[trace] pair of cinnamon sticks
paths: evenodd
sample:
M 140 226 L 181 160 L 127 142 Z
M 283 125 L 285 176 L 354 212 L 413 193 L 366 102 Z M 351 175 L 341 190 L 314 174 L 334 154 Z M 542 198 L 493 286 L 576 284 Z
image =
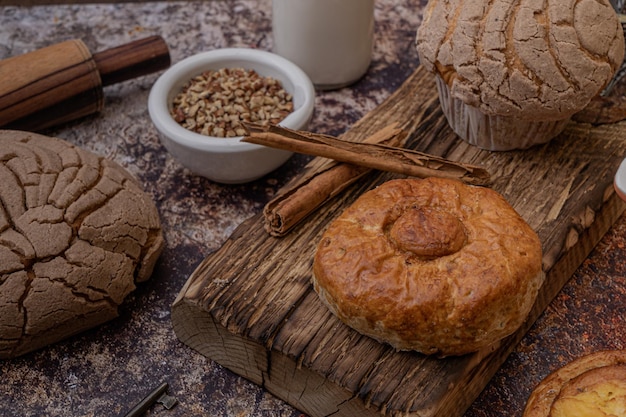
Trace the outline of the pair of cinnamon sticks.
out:
M 242 140 L 246 142 L 283 149 L 300 153 L 329 158 L 328 162 L 286 189 L 278 196 L 266 204 L 264 210 L 265 228 L 272 236 L 283 236 L 295 225 L 316 209 L 373 169 L 377 169 L 420 178 L 435 176 L 457 179 L 472 185 L 487 185 L 490 181 L 490 174 L 483 168 L 458 162 L 400 147 L 406 138 L 406 133 L 395 125 L 389 125 L 361 142 L 350 142 L 329 136 L 293 130 L 277 126 L 264 126 L 245 124 L 248 133 Z

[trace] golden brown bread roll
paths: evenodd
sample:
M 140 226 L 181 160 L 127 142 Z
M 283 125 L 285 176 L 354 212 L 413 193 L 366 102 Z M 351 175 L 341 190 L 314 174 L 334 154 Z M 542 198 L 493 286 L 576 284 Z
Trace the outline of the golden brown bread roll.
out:
M 626 351 L 601 351 L 581 357 L 558 369 L 548 376 L 534 389 L 529 398 L 524 412 L 523 417 L 617 417 L 626 416 Z
M 128 171 L 116 163 L 59 139 L 27 132 L 0 130 L 0 359 L 15 357 L 42 347 L 103 323 L 118 315 L 118 307 L 135 288 L 135 282 L 147 281 L 164 246 L 160 220 L 154 203 Z
M 543 277 L 541 265 L 542 252 L 538 236 L 501 195 L 490 189 L 467 185 L 455 180 L 429 178 L 393 180 L 365 193 L 329 225 L 317 247 L 313 265 L 313 284 L 322 301 L 345 323 L 361 333 L 402 350 L 414 350 L 428 354 L 461 355 L 491 345 L 516 330 L 525 319 L 534 301 Z
M 436 75 L 442 108 L 452 128 L 458 135 L 474 145 L 493 150 L 505 150 L 523 148 L 546 142 L 562 131 L 572 115 L 583 108 L 606 86 L 624 59 L 624 36 L 622 27 L 614 10 L 608 0 L 585 0 L 574 2 L 567 0 L 549 0 L 545 2 L 513 1 L 504 0 L 463 2 L 456 0 L 429 0 L 416 39 L 421 64 Z

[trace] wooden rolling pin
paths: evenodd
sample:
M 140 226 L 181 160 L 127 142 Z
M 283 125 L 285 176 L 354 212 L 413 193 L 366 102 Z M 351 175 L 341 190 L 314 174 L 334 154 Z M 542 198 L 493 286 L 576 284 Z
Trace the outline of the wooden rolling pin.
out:
M 160 36 L 152 36 L 92 55 L 85 44 L 80 40 L 70 40 L 0 61 L 0 128 L 34 131 L 38 131 L 100 111 L 104 104 L 102 87 L 167 68 L 170 64 L 169 48 Z

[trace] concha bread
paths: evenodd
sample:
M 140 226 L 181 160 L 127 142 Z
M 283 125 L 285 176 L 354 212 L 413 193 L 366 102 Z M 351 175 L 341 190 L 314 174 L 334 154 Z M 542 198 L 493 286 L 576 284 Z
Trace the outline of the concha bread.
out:
M 456 97 L 488 114 L 513 115 L 526 120 L 550 120 L 566 118 L 583 108 L 610 80 L 624 59 L 624 40 L 622 27 L 613 8 L 607 0 L 549 0 L 545 2 L 496 0 L 491 2 L 482 1 L 466 2 L 451 0 L 430 0 L 424 12 L 423 22 L 418 29 L 417 46 L 421 64 L 441 76 Z
M 499 123 L 500 135 L 506 134 L 505 122 L 517 126 L 524 123 L 561 122 L 550 125 L 542 125 L 531 134 L 537 139 L 525 138 L 520 148 L 547 141 L 560 132 L 573 114 L 583 109 L 608 83 L 624 59 L 624 32 L 617 16 L 608 0 L 551 0 L 540 2 L 522 0 L 508 1 L 503 0 L 464 2 L 456 0 L 429 0 L 416 38 L 417 48 L 421 64 L 437 75 L 439 91 L 451 102 L 444 110 L 453 129 L 464 139 L 476 139 L 477 146 L 490 147 L 471 135 L 485 135 L 490 129 L 482 126 L 483 132 L 475 133 L 470 123 Z M 465 114 L 455 100 L 481 114 Z M 493 146 L 498 151 L 498 137 L 489 139 L 496 142 Z M 504 117 L 504 120 L 488 120 L 495 116 Z
M 148 280 L 164 245 L 159 217 L 154 203 L 125 169 L 114 162 L 74 146 L 63 140 L 27 132 L 0 130 L 0 267 L 0 358 L 11 358 L 34 350 L 105 322 L 117 316 L 117 308 L 128 294 L 135 289 L 135 282 Z
M 626 351 L 620 350 L 613 351 L 599 351 L 579 358 L 556 370 L 539 383 L 530 395 L 524 412 L 523 417 L 615 417 L 626 416 Z
M 425 179 L 400 179 L 387 182 L 361 196 L 329 225 L 317 246 L 313 266 L 313 285 L 320 298 L 339 319 L 357 331 L 401 350 L 412 350 L 441 356 L 460 355 L 488 347 L 515 331 L 526 318 L 543 280 L 541 244 L 537 235 L 500 194 L 490 189 L 466 185 L 456 180 L 429 178 Z

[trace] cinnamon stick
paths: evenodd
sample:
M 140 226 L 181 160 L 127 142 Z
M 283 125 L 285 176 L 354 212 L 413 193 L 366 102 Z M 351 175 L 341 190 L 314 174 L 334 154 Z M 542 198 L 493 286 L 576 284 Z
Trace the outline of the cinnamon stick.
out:
M 399 174 L 424 178 L 433 176 L 460 180 L 469 184 L 478 185 L 486 185 L 490 183 L 490 174 L 484 169 L 480 167 L 452 161 L 444 158 L 412 150 L 382 144 L 346 141 L 330 136 L 292 130 L 278 126 L 262 126 L 245 124 L 249 134 L 242 139 L 243 141 L 287 150 L 295 152 L 324 157 L 338 161 Z
M 317 169 L 287 187 L 277 196 L 266 204 L 264 208 L 265 229 L 270 235 L 279 237 L 284 235 L 307 216 L 371 170 L 370 168 L 344 163 L 340 163 L 331 160 L 326 162 Z M 363 141 L 367 143 L 379 143 L 397 146 L 401 144 L 407 135 L 394 124 L 385 127 Z

